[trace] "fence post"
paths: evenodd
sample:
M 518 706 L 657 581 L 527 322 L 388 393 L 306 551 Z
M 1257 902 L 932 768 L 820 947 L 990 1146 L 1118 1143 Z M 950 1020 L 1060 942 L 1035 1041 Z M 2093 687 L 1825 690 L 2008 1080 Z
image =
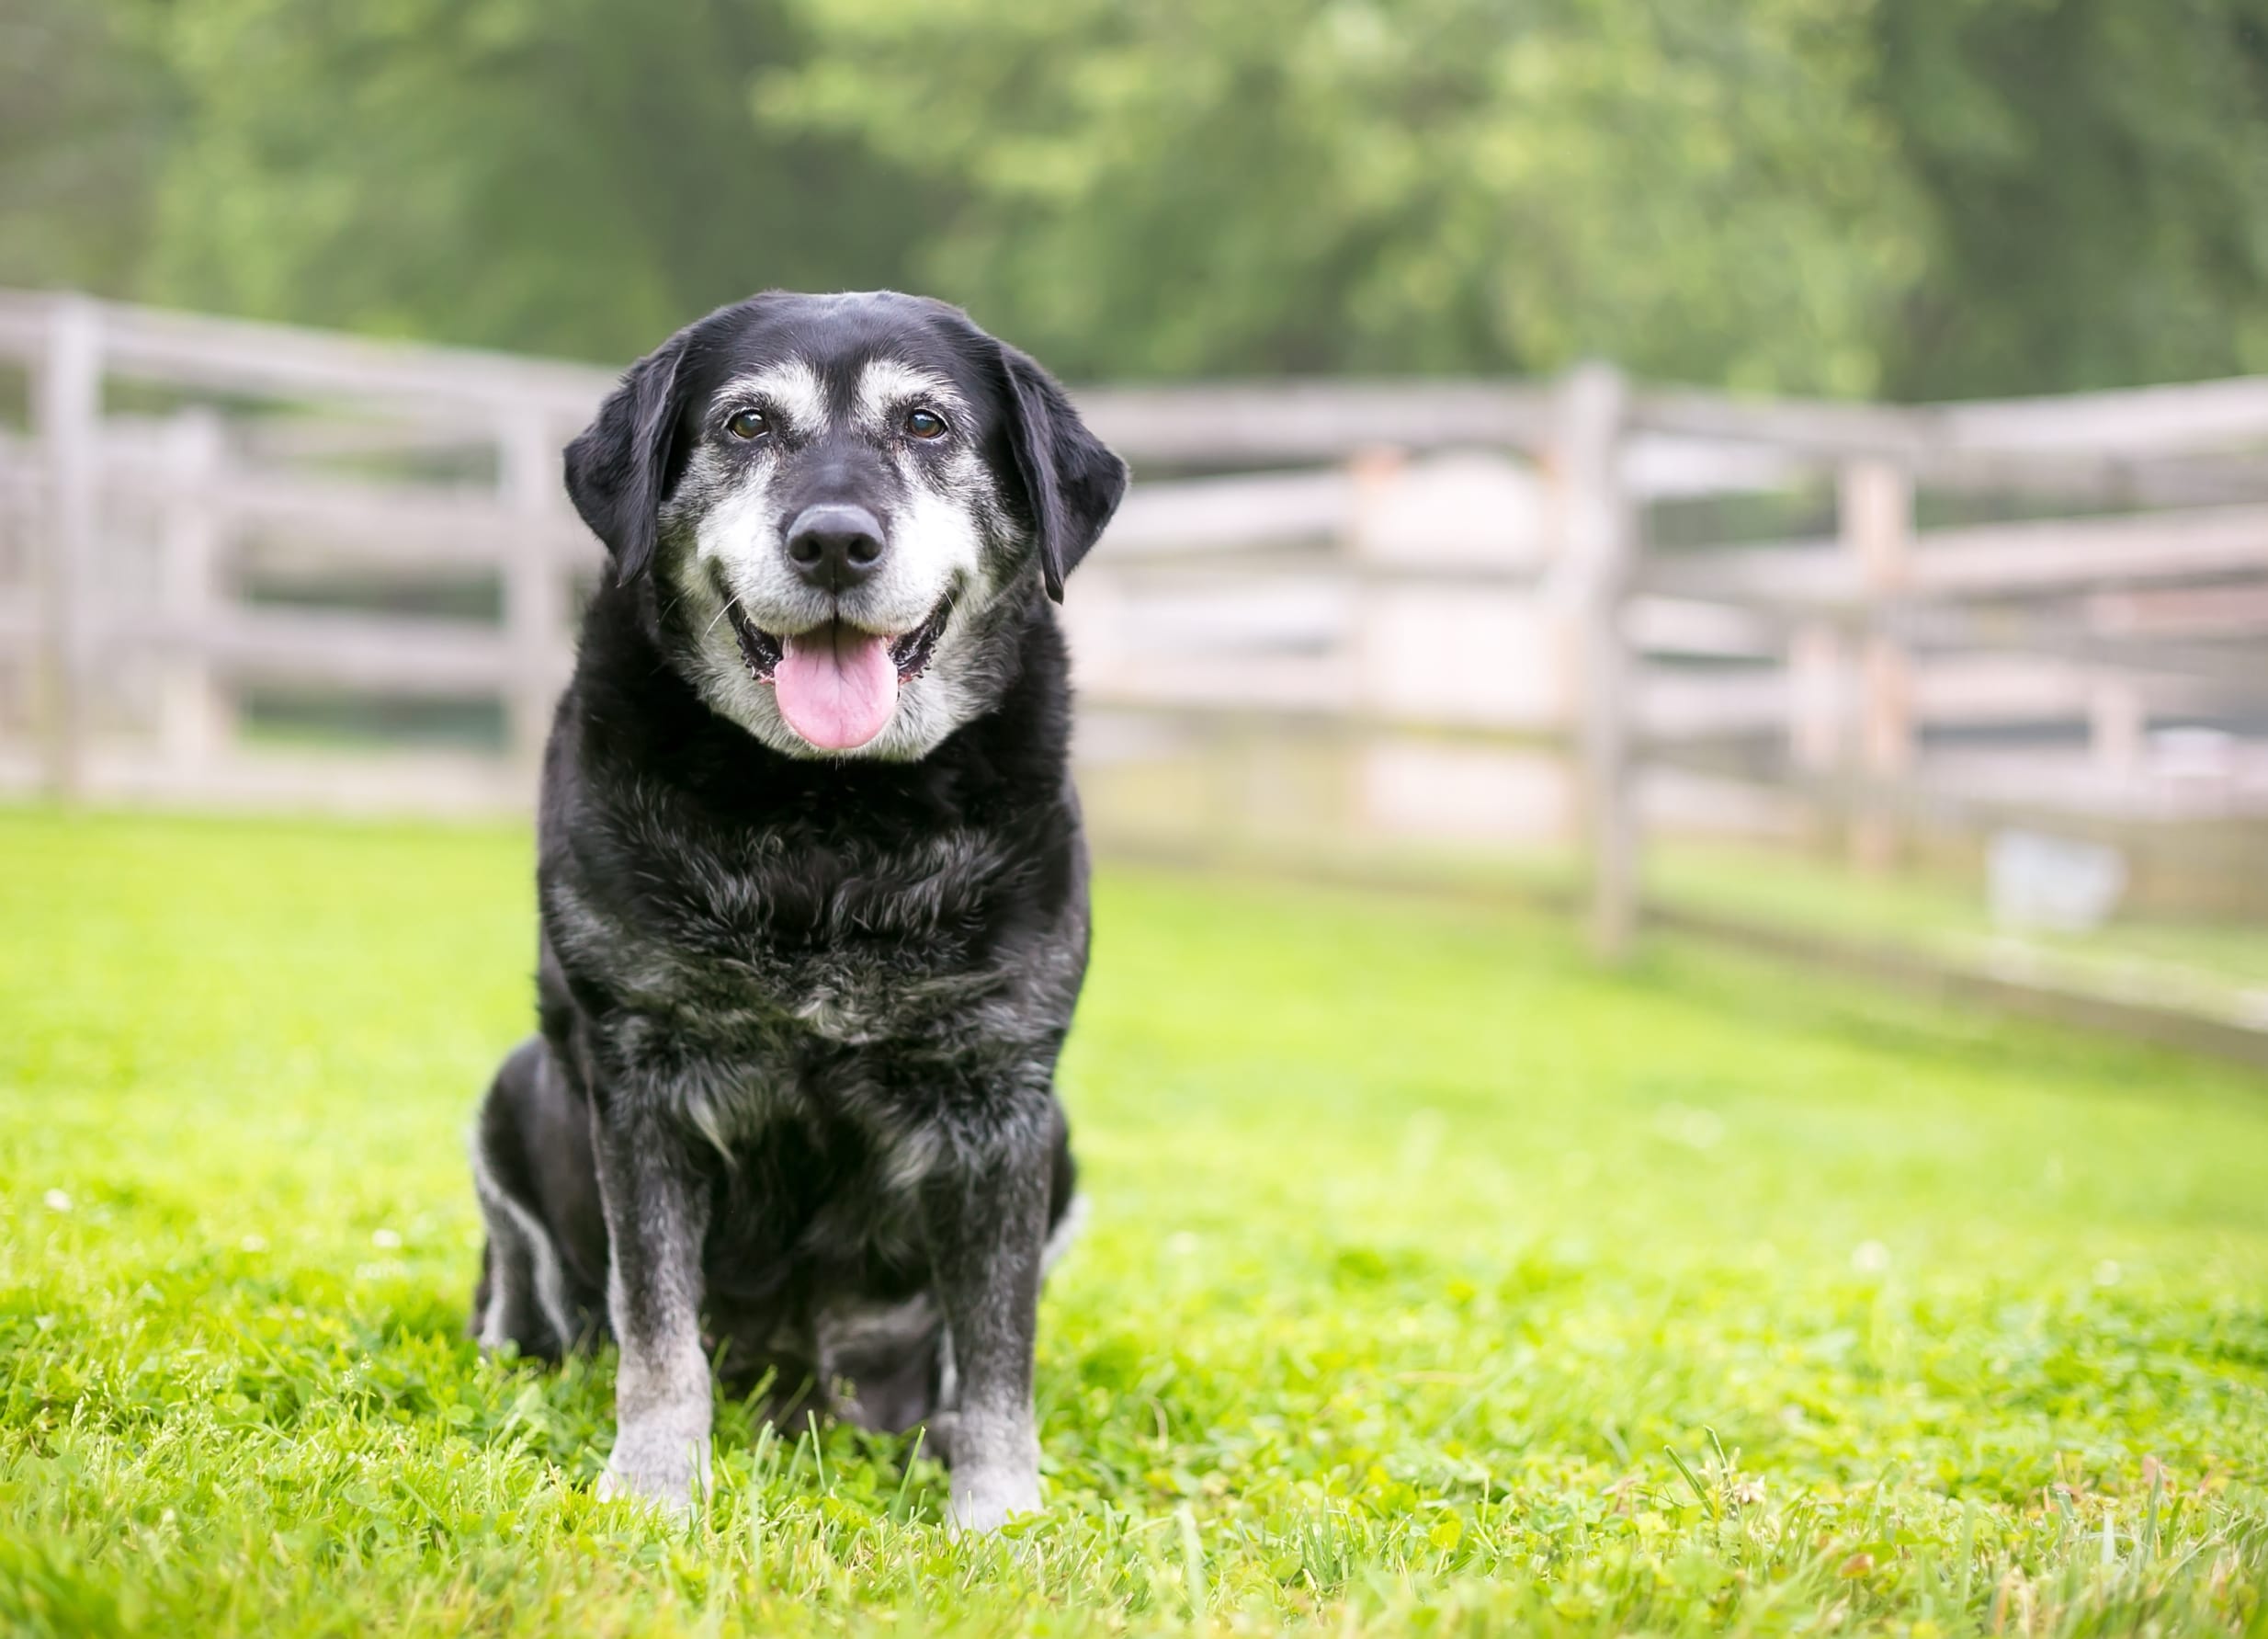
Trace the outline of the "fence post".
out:
M 169 482 L 161 534 L 160 591 L 169 652 L 160 684 L 159 734 L 163 757 L 176 773 L 193 779 L 205 771 L 228 734 L 232 713 L 215 676 L 210 656 L 211 633 L 221 605 L 221 524 L 211 488 L 221 467 L 224 434 L 219 415 L 208 407 L 195 407 L 176 415 L 167 429 L 164 452 Z
M 1398 447 L 1376 444 L 1353 452 L 1345 465 L 1352 502 L 1340 552 L 1353 593 L 1345 649 L 1358 700 L 1374 700 L 1373 688 L 1387 659 L 1382 622 L 1391 612 L 1383 600 L 1392 591 L 1392 579 L 1382 559 L 1378 534 L 1380 518 L 1403 482 L 1409 452 Z M 1376 761 L 1391 736 L 1378 728 L 1363 729 L 1358 710 L 1353 733 L 1344 737 L 1341 747 L 1341 820 L 1351 822 L 1348 827 L 1374 828 L 1378 804 L 1374 793 Z
M 1881 622 L 1911 583 L 1914 495 L 1911 477 L 1901 467 L 1885 460 L 1867 458 L 1848 462 L 1839 472 L 1839 529 L 1843 548 L 1854 560 L 1865 605 L 1861 643 L 1856 752 L 1863 805 L 1851 832 L 1853 861 L 1865 870 L 1885 870 L 1895 862 L 1899 844 L 1898 823 L 1880 810 L 1878 796 L 1911 772 L 1915 749 L 1912 666 L 1906 650 Z
M 565 577 L 550 525 L 560 490 L 559 452 L 549 424 L 533 413 L 507 417 L 498 430 L 498 490 L 514 520 L 502 587 L 510 672 L 505 704 L 509 754 L 524 770 L 539 768 L 561 679 L 566 640 Z
M 2115 672 L 2104 672 L 2093 678 L 2089 689 L 2088 710 L 2091 753 L 2099 772 L 2121 780 L 2133 778 L 2141 762 L 2149 722 L 2148 707 L 2140 689 L 2130 677 Z
M 56 300 L 50 311 L 44 354 L 39 369 L 35 415 L 47 475 L 42 573 L 45 637 L 43 658 L 43 773 L 49 791 L 61 799 L 74 800 L 84 792 L 89 662 L 85 600 L 98 528 L 102 350 L 100 309 L 89 299 L 68 295 Z
M 1580 602 L 1575 620 L 1580 690 L 1576 726 L 1584 832 L 1591 870 L 1589 936 L 1596 956 L 1611 963 L 1627 957 L 1639 917 L 1639 828 L 1633 768 L 1635 702 L 1631 659 L 1622 628 L 1622 611 L 1635 568 L 1635 531 L 1619 470 L 1627 406 L 1627 382 L 1614 368 L 1596 362 L 1580 365 L 1561 383 L 1553 461 L 1559 492 L 1560 551 Z

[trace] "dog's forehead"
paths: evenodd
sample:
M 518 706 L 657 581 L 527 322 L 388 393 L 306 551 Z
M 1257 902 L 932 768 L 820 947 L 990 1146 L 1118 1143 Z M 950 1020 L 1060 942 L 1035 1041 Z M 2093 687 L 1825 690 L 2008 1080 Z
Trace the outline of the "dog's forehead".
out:
M 740 382 L 792 376 L 807 381 L 835 413 L 854 411 L 874 397 L 941 390 L 973 405 L 985 397 L 984 337 L 958 310 L 921 299 L 879 293 L 850 296 L 764 298 L 743 305 L 708 349 L 708 391 L 721 393 Z

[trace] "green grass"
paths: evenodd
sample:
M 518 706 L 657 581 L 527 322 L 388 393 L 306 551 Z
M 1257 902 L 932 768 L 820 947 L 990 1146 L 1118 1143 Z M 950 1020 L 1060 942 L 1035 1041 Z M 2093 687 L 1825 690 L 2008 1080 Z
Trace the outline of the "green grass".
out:
M 2021 953 L 2061 984 L 2117 994 L 2140 985 L 2182 1005 L 2211 1012 L 2258 1017 L 2268 996 L 2268 926 L 2240 916 L 2219 922 L 2127 916 L 2086 933 L 2014 932 L 1994 925 L 1983 881 L 1903 872 L 1872 876 L 1815 853 L 1685 843 L 1653 848 L 1648 857 L 1648 888 L 1664 903 L 1842 939 L 1903 948 L 1971 966 L 1990 966 L 1993 956 Z
M 1046 1299 L 1038 1378 L 1050 1512 L 1000 1542 L 949 1542 L 936 1466 L 845 1428 L 767 1440 L 725 1406 L 711 1510 L 686 1533 L 589 1494 L 608 1428 L 609 1359 L 555 1373 L 479 1358 L 460 1334 L 477 1235 L 460 1137 L 485 1073 L 529 1020 L 529 845 L 522 833 L 0 814 L 0 1627 L 53 1633 L 1228 1631 L 2089 1633 L 2260 1630 L 2268 1543 L 2268 1085 L 2202 1064 L 1938 1012 L 1675 947 L 1613 980 L 1588 972 L 1559 925 L 1500 912 L 1117 871 L 1101 882 L 1096 970 L 1062 1076 L 1095 1214 Z

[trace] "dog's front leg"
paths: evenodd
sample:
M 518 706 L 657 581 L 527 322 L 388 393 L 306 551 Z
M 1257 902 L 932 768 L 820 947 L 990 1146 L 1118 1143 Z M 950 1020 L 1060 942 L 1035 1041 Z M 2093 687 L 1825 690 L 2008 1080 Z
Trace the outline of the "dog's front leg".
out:
M 961 1389 L 950 1442 L 952 1472 L 948 1519 L 954 1531 L 994 1531 L 1010 1516 L 1039 1508 L 1038 1443 L 1032 1394 L 1036 1324 L 1048 1209 L 1049 1157 L 1044 1144 L 1012 1144 L 981 1166 L 933 1179 L 924 1193 L 924 1211 L 936 1291 L 947 1319 Z
M 708 1187 L 680 1135 L 656 1121 L 634 1118 L 598 1121 L 595 1144 L 598 1178 L 610 1246 L 607 1303 L 618 1349 L 616 1440 L 598 1495 L 646 1497 L 682 1518 L 709 1482 L 712 1394 L 709 1365 L 701 1345 L 702 1255 L 709 1212 Z

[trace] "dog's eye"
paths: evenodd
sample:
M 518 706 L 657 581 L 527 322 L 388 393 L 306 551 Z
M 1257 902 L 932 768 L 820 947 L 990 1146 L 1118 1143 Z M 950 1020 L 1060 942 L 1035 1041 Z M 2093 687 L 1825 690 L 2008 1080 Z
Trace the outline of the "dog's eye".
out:
M 734 438 L 745 440 L 756 438 L 769 430 L 768 421 L 763 411 L 754 408 L 743 408 L 734 413 L 726 422 L 726 428 Z
M 908 413 L 904 424 L 905 430 L 910 437 L 926 441 L 942 438 L 948 429 L 947 422 L 941 415 L 927 408 L 915 408 Z

